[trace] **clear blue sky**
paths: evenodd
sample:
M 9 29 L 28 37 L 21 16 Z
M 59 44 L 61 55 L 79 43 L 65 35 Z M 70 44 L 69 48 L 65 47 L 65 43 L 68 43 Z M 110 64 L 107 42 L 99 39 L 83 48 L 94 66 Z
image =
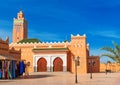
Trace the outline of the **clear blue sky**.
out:
M 29 28 L 28 34 L 29 38 L 37 38 L 41 40 L 42 41 L 49 41 L 47 42 L 54 41 L 63 41 L 67 38 L 69 41 L 70 39 L 70 35 L 72 34 L 77 35 L 75 34 L 79 34 L 81 35 L 86 34 L 87 38 L 87 42 L 88 44 L 89 42 L 91 51 L 90 52 L 91 55 L 99 55 L 103 52 L 98 49 L 104 46 L 112 46 L 112 42 L 110 41 L 114 41 L 120 44 L 120 0 L 1 0 L 0 3 L 0 37 L 5 38 L 5 36 L 9 36 L 10 37 L 10 41 L 11 43 L 12 39 L 13 18 L 17 16 L 17 14 L 22 7 L 22 9 L 28 22 L 28 30 Z M 102 61 L 104 62 L 108 60 L 105 57 Z

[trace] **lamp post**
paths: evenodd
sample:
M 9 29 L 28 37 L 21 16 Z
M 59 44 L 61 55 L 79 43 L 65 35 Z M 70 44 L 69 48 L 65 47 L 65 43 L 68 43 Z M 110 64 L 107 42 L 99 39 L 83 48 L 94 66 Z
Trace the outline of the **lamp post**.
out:
M 90 71 L 90 79 L 92 79 L 92 67 L 94 66 L 95 62 L 95 60 L 94 62 L 91 58 L 89 61 Z
M 75 65 L 75 83 L 78 83 L 77 76 L 77 66 L 81 65 L 80 64 L 80 60 L 79 62 L 80 58 L 79 56 L 75 58 L 74 57 Z

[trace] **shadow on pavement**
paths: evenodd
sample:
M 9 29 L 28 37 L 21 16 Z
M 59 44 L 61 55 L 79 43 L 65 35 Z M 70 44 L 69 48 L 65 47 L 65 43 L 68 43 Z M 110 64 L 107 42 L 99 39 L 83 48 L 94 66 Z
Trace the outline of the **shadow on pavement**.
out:
M 0 79 L 0 83 L 4 83 L 5 81 L 5 83 L 12 82 L 11 80 L 6 80 Z
M 56 75 L 30 75 L 28 76 L 22 76 L 15 79 L 30 79 L 43 78 L 52 77 Z

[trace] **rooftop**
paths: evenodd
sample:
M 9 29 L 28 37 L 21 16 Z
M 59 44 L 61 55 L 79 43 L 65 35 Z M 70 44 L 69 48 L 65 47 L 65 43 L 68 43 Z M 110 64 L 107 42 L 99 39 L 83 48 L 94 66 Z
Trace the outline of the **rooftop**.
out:
M 42 42 L 41 41 L 35 38 L 30 38 L 28 39 L 24 39 L 16 43 L 28 43 L 26 42 L 31 43 L 32 42 L 33 43 L 37 42 L 36 43 Z

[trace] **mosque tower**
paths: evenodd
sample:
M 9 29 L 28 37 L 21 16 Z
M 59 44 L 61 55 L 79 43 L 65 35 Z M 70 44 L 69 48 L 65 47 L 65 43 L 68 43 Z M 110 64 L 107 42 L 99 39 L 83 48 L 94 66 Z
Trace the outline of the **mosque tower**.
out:
M 28 29 L 27 22 L 24 17 L 24 14 L 21 9 L 20 11 L 17 15 L 17 18 L 14 18 L 13 29 L 13 41 L 11 42 L 15 43 L 20 41 L 21 40 L 29 38 L 28 37 Z

